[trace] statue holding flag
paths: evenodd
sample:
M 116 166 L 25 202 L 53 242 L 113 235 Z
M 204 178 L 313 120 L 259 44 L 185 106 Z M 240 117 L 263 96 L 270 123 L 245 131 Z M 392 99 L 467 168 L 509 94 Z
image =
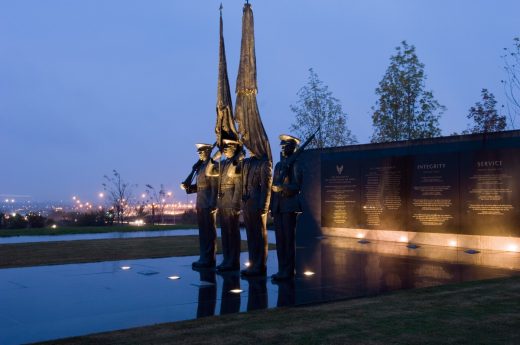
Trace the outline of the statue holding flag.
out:
M 215 130 L 219 152 L 212 160 L 213 167 L 211 174 L 218 177 L 218 197 L 217 204 L 221 228 L 222 246 L 224 259 L 217 267 L 218 272 L 233 271 L 238 270 L 240 266 L 240 246 L 241 242 L 239 224 L 240 202 L 242 187 L 242 161 L 244 157 L 242 147 L 236 130 L 232 112 L 232 105 L 227 68 L 223 31 L 222 4 L 220 10 L 220 34 L 219 57 L 219 68 L 216 111 L 217 117 Z M 220 152 L 224 153 L 225 159 L 220 161 Z
M 247 277 L 266 275 L 267 245 L 267 234 L 266 221 L 270 198 L 272 178 L 272 158 L 270 146 L 260 115 L 256 99 L 257 89 L 257 79 L 253 14 L 250 3 L 246 3 L 243 8 L 241 49 L 239 70 L 237 78 L 236 93 L 236 103 L 235 114 L 241 141 L 248 150 L 250 157 L 244 160 L 242 175 L 242 203 L 241 207 L 246 228 L 249 256 L 249 267 L 241 271 L 242 276 Z

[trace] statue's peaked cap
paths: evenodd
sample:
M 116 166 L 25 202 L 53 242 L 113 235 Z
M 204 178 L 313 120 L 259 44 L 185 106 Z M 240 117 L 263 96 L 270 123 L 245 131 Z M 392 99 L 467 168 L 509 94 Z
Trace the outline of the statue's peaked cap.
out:
M 279 139 L 283 142 L 293 142 L 297 145 L 299 145 L 301 141 L 299 138 L 286 134 L 281 134 L 279 137 Z
M 203 143 L 198 143 L 195 145 L 198 151 L 208 150 L 212 148 L 212 145 L 211 144 Z
M 241 145 L 241 143 L 239 141 L 230 139 L 224 139 L 223 142 L 224 145 Z

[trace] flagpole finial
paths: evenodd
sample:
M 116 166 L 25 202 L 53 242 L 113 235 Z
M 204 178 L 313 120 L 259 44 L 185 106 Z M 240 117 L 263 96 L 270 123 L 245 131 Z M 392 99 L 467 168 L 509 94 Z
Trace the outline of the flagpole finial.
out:
M 222 15 L 223 6 L 221 2 L 220 5 L 219 10 Z

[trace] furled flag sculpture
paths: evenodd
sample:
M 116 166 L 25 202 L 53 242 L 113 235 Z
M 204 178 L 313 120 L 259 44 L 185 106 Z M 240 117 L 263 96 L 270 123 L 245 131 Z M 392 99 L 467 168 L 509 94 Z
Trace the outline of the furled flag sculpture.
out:
M 235 116 L 242 142 L 254 156 L 272 161 L 271 151 L 268 139 L 260 117 L 259 111 L 256 98 L 257 90 L 257 78 L 255 50 L 253 14 L 250 3 L 245 3 L 243 10 L 241 51 L 239 68 L 236 87 L 236 101 Z
M 233 117 L 233 109 L 227 69 L 227 65 L 223 33 L 222 4 L 220 7 L 220 34 L 219 57 L 219 70 L 218 79 L 217 102 L 216 108 L 217 116 L 215 131 L 216 133 L 217 145 L 222 152 L 223 140 L 227 139 L 232 140 L 238 140 L 238 136 Z

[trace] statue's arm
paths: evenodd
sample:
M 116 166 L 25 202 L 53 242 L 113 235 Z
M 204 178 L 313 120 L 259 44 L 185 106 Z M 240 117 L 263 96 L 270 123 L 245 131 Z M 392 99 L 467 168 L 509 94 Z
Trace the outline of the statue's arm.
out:
M 263 213 L 267 213 L 269 206 L 273 178 L 272 175 L 272 163 L 269 161 L 264 161 L 261 166 L 260 172 L 261 176 L 260 175 L 261 199 L 259 203 Z

